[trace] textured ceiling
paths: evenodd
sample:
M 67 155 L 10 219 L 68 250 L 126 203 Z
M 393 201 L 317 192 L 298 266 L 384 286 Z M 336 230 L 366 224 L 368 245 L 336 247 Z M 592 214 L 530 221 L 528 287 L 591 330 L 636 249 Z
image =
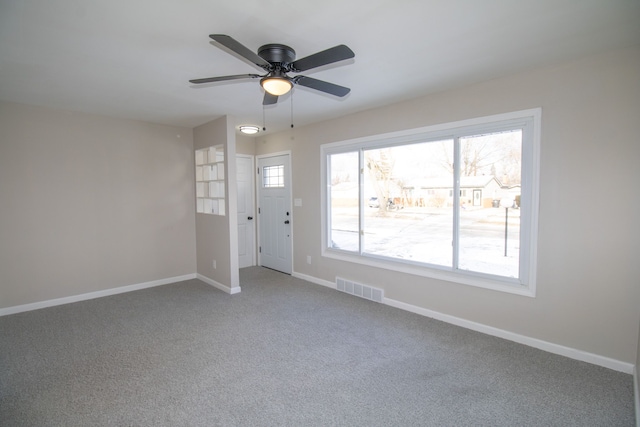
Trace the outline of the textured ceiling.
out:
M 640 0 L 338 0 L 309 1 L 253 0 L 220 2 L 208 0 L 0 0 L 0 99 L 10 101 L 173 125 L 193 127 L 227 114 L 237 117 L 238 123 L 263 124 L 263 113 L 269 133 L 289 127 L 292 111 L 294 123 L 299 126 L 435 92 L 607 50 L 640 44 Z M 262 109 L 263 92 L 257 79 L 193 86 L 187 80 L 221 75 L 259 73 L 257 69 L 210 43 L 209 33 L 228 34 L 252 50 L 268 43 L 283 43 L 296 49 L 298 59 L 338 44 L 346 44 L 356 53 L 354 59 L 308 71 L 302 74 L 352 88 L 350 95 L 340 99 L 297 86 L 293 93 L 293 109 L 289 95 L 281 97 L 279 104 Z

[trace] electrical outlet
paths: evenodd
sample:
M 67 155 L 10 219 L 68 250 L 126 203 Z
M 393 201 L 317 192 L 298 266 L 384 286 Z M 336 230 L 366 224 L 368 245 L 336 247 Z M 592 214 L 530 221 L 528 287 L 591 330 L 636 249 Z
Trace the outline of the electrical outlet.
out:
M 311 256 L 309 255 L 307 255 L 307 264 L 311 264 Z
M 212 265 L 215 270 L 217 268 L 217 264 L 215 258 L 212 262 Z

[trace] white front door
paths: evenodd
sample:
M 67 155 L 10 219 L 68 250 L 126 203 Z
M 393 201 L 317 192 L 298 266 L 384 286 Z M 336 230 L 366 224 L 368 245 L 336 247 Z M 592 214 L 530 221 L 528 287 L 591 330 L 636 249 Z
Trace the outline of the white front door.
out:
M 237 167 L 237 205 L 238 241 L 239 268 L 249 267 L 255 265 L 255 228 L 254 223 L 255 211 L 254 207 L 253 176 L 253 157 L 239 155 L 236 157 Z
M 291 206 L 290 163 L 290 158 L 289 154 L 258 158 L 258 189 L 259 195 L 258 199 L 259 233 L 260 238 L 259 247 L 259 259 L 260 265 L 289 274 L 292 272 L 292 253 L 291 224 L 293 220 Z

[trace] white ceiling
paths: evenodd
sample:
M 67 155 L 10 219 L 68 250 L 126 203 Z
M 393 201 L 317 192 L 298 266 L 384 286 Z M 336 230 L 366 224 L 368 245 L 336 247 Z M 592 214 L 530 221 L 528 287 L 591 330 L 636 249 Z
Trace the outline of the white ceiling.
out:
M 191 79 L 234 74 L 261 73 L 258 69 L 210 44 L 209 33 L 228 34 L 255 52 L 263 43 L 282 43 L 295 48 L 298 59 L 339 44 L 347 44 L 355 53 L 354 59 L 308 71 L 302 74 L 352 88 L 349 96 L 337 98 L 297 86 L 293 93 L 293 121 L 299 126 L 447 89 L 490 79 L 610 49 L 640 44 L 640 0 L 323 0 L 319 1 L 255 0 L 0 0 L 0 99 L 10 101 L 173 125 L 193 127 L 227 114 L 235 116 L 239 123 L 263 124 L 262 90 L 257 79 L 194 86 L 187 82 Z M 278 104 L 264 109 L 268 133 L 289 127 L 292 108 L 288 94 Z

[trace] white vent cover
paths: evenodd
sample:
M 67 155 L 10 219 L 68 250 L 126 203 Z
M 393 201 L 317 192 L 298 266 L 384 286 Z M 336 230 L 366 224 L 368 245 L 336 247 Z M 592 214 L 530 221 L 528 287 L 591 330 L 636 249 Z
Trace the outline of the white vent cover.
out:
M 382 303 L 384 295 L 384 291 L 381 289 L 365 285 L 348 280 L 340 277 L 336 277 L 336 281 L 337 289 L 340 291 L 366 299 L 380 303 Z

